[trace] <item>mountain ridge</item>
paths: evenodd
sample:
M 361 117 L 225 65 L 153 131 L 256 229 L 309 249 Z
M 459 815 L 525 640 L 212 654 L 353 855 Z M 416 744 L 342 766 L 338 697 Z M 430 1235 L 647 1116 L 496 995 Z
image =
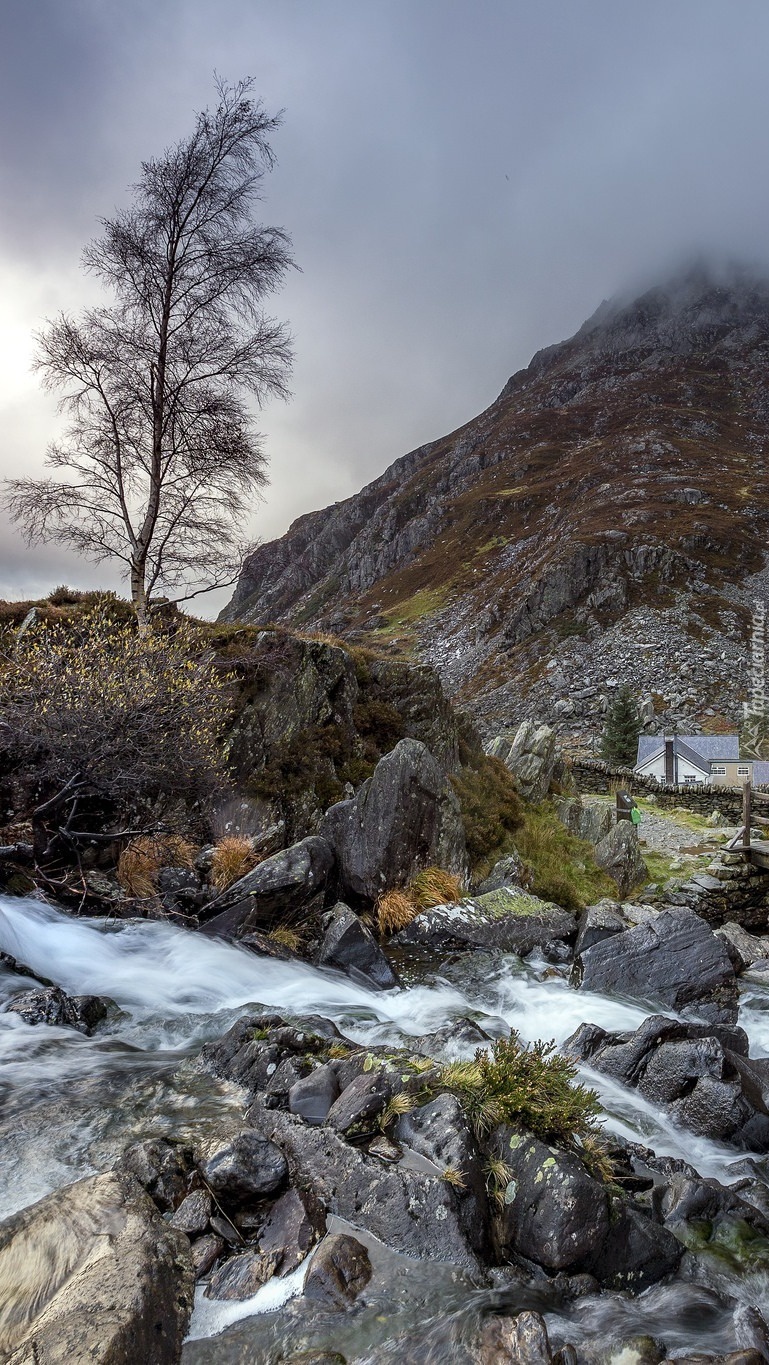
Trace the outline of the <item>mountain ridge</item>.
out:
M 567 702 L 575 689 L 541 688 L 547 655 L 572 653 L 580 637 L 595 644 L 638 610 L 668 613 L 692 660 L 723 652 L 725 667 L 707 676 L 699 710 L 735 712 L 743 689 L 749 594 L 764 587 L 750 578 L 763 569 L 769 514 L 764 482 L 769 441 L 769 281 L 743 269 L 719 276 L 699 266 L 628 301 L 605 301 L 571 338 L 537 352 L 483 412 L 459 428 L 402 456 L 353 497 L 297 519 L 283 538 L 259 547 L 249 559 L 224 619 L 277 620 L 355 636 L 394 651 L 415 652 L 438 666 L 450 691 L 490 727 Z M 659 715 L 680 712 L 680 690 L 665 695 L 681 671 L 667 658 L 657 685 L 647 669 L 624 669 L 623 681 L 660 698 Z M 553 717 L 579 731 L 581 718 L 563 710 Z M 655 631 L 642 615 L 641 628 L 654 644 Z M 600 702 L 610 679 L 597 678 Z

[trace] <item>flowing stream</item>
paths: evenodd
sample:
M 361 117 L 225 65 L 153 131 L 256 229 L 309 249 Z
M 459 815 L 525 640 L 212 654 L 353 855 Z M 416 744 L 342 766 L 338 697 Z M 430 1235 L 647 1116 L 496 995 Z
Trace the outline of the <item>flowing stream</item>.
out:
M 36 984 L 0 965 L 0 1218 L 83 1175 L 109 1167 L 127 1144 L 150 1135 L 198 1136 L 241 1118 L 242 1096 L 191 1064 L 203 1042 L 220 1036 L 247 1006 L 262 1006 L 294 1016 L 322 1015 L 359 1043 L 401 1045 L 466 1015 L 495 1035 L 514 1027 L 523 1039 L 565 1039 L 584 1020 L 611 1030 L 634 1030 L 653 1009 L 636 1002 L 575 991 L 546 964 L 472 953 L 414 972 L 415 984 L 387 993 L 373 993 L 337 973 L 270 959 L 159 922 L 75 920 L 36 900 L 0 897 L 0 950 L 73 995 L 94 994 L 110 998 L 115 1006 L 92 1038 L 61 1027 L 32 1026 L 2 1008 L 14 994 Z M 556 1302 L 539 1304 L 558 1340 L 607 1341 L 644 1332 L 663 1338 L 669 1349 L 727 1350 L 734 1348 L 733 1306 L 725 1310 L 720 1294 L 769 1313 L 769 1276 L 762 1271 L 746 1276 L 733 1256 L 698 1260 L 698 1284 L 679 1279 L 634 1298 L 605 1294 L 563 1308 Z M 745 1155 L 676 1128 L 667 1116 L 636 1094 L 599 1076 L 587 1074 L 603 1102 L 608 1130 L 694 1164 L 701 1174 L 729 1183 L 745 1172 Z M 445 1282 L 445 1269 L 409 1262 L 407 1298 L 421 1282 L 445 1341 L 448 1330 L 461 1339 L 463 1314 L 480 1311 L 490 1296 Z M 750 1035 L 752 1056 L 769 1056 L 769 993 L 759 985 L 745 988 L 740 1021 Z M 219 1330 L 226 1318 L 211 1313 L 195 1318 L 193 1335 Z M 192 1354 L 190 1360 L 239 1360 L 210 1341 L 211 1354 Z M 419 1331 L 439 1330 L 428 1325 L 422 1307 Z M 764 1172 L 766 1158 L 755 1157 L 757 1169 Z

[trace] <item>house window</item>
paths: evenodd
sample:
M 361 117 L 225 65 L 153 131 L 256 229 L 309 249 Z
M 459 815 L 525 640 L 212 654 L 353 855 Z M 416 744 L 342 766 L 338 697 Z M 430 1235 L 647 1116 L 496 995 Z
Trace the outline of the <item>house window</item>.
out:
M 726 769 L 725 765 L 713 764 L 711 767 L 711 776 L 726 776 Z
M 743 777 L 750 777 L 750 767 L 746 765 L 747 766 L 738 766 L 737 771 L 737 775 Z
M 697 777 L 694 775 L 684 775 L 684 783 L 694 783 L 697 781 Z

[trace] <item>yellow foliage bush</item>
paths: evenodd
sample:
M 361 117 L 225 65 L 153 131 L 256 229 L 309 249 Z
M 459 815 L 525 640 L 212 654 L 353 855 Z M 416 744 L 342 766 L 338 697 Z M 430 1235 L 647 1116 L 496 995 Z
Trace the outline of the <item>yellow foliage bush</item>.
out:
M 0 748 L 25 764 L 41 789 L 49 791 L 76 781 L 78 790 L 91 792 L 125 809 L 143 800 L 198 798 L 215 787 L 220 777 L 219 737 L 230 706 L 226 685 L 203 656 L 203 645 L 193 628 L 184 623 L 172 632 L 157 626 L 141 637 L 133 621 L 120 618 L 107 598 L 67 622 L 40 621 L 6 639 L 0 659 Z
M 222 838 L 217 844 L 214 850 L 211 863 L 211 883 L 218 890 L 224 890 L 245 875 L 255 867 L 259 860 L 254 851 L 250 840 L 242 836 L 235 835 Z

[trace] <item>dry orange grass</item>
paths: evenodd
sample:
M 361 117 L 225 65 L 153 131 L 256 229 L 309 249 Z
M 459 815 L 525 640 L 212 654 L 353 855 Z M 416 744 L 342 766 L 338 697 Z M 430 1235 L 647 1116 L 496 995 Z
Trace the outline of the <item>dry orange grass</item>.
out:
M 380 896 L 376 905 L 376 913 L 377 923 L 380 933 L 387 935 L 393 934 L 406 927 L 414 918 L 418 912 L 417 908 L 407 894 L 401 890 L 393 889 Z
M 189 867 L 193 865 L 196 849 L 191 843 L 176 835 L 142 836 L 132 841 L 121 851 L 117 867 L 118 880 L 125 891 L 131 896 L 142 899 L 154 897 L 157 891 L 156 878 L 161 867 Z
M 245 875 L 255 867 L 259 860 L 249 839 L 242 836 L 233 835 L 221 839 L 216 846 L 211 860 L 211 883 L 218 890 L 224 890 Z
M 415 875 L 406 889 L 406 893 L 412 903 L 416 908 L 416 912 L 439 905 L 456 903 L 462 899 L 463 887 L 459 878 L 438 867 L 428 867 Z

